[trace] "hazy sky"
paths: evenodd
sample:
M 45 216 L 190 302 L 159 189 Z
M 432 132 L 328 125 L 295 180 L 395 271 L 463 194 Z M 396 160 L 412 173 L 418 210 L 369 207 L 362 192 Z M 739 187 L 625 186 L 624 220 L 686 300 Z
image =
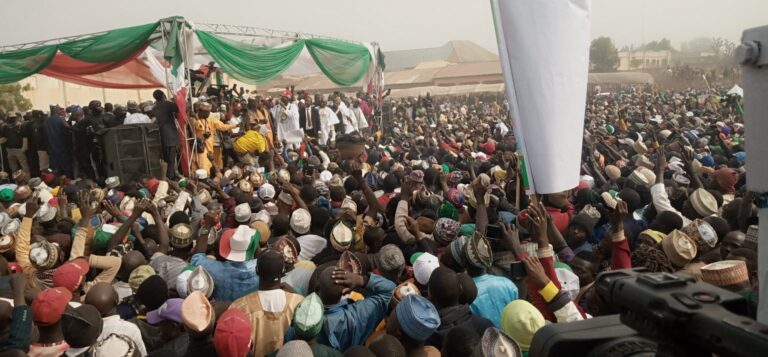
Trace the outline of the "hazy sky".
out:
M 489 3 L 485 0 L 312 0 L 273 1 L 253 0 L 217 0 L 213 1 L 181 0 L 3 0 L 0 15 L 0 46 L 100 31 L 150 22 L 167 16 L 180 15 L 197 22 L 218 23 L 253 26 L 311 33 L 363 41 L 378 41 L 385 51 L 439 46 L 450 40 L 471 40 L 490 50 L 497 52 Z M 618 46 L 668 37 L 677 48 L 684 41 L 699 36 L 719 36 L 738 42 L 742 29 L 768 24 L 768 0 L 592 0 L 593 15 L 592 36 L 611 36 Z

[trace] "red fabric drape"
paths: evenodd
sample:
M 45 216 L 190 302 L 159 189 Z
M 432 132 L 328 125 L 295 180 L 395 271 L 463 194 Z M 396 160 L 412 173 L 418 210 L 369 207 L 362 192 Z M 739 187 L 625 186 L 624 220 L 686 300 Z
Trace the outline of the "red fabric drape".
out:
M 57 53 L 53 61 L 39 73 L 55 77 L 56 74 L 77 75 L 89 75 L 101 73 L 117 68 L 133 60 L 143 53 L 148 45 L 148 42 L 136 51 L 122 60 L 102 63 L 94 63 L 77 60 L 63 53 Z
M 129 60 L 117 67 L 101 73 L 93 74 L 75 74 L 42 70 L 42 74 L 68 82 L 93 87 L 117 89 L 146 89 L 161 88 L 165 86 L 156 79 L 151 73 L 148 66 L 138 59 L 134 58 Z
M 158 82 L 151 73 L 148 66 L 138 59 L 149 44 L 148 42 L 133 53 L 122 60 L 102 63 L 93 63 L 78 60 L 59 52 L 49 66 L 43 69 L 40 74 L 59 79 L 67 82 L 94 87 L 117 89 L 148 89 L 164 87 L 162 83 Z

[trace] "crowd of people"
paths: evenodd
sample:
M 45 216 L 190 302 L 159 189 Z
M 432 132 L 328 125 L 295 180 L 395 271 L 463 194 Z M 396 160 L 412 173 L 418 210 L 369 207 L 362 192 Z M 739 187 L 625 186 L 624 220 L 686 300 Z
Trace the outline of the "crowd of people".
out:
M 660 91 L 647 85 L 588 95 L 580 183 L 568 191 L 526 196 L 508 105 L 501 94 L 385 99 L 383 120 L 374 119 L 375 96 L 314 95 L 289 88 L 278 98 L 208 97 L 191 104 L 189 142 L 180 141 L 177 124 L 178 107 L 158 90 L 154 102 L 109 106 L 93 100 L 87 107 L 51 107 L 49 112 L 5 113 L 2 134 L 10 171 L 0 181 L 0 354 L 39 356 L 429 356 L 527 356 L 536 332 L 549 323 L 563 324 L 617 312 L 592 287 L 598 272 L 642 266 L 653 272 L 681 273 L 745 296 L 754 319 L 757 295 L 755 194 L 745 190 L 746 156 L 738 98 L 726 98 L 718 88 L 700 103 L 698 93 Z M 99 133 L 111 127 L 155 122 L 160 128 L 165 173 L 128 183 L 106 175 L 99 150 Z M 187 177 L 178 158 L 179 145 L 188 145 L 194 157 Z

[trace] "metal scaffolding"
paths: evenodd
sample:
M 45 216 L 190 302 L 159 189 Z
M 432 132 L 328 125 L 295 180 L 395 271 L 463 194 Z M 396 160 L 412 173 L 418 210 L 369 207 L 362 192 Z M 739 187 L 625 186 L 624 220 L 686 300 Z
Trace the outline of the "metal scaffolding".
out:
M 204 23 L 195 23 L 195 27 L 198 29 L 210 32 L 216 34 L 255 38 L 252 42 L 257 38 L 278 39 L 286 41 L 294 41 L 300 39 L 322 38 L 323 39 L 334 39 L 331 37 L 306 33 L 294 32 L 279 30 L 247 26 Z
M 195 28 L 216 34 L 252 38 L 251 43 L 254 43 L 256 38 L 275 39 L 279 39 L 285 42 L 301 39 L 310 39 L 314 38 L 331 39 L 336 39 L 332 37 L 312 34 L 271 29 L 248 26 L 204 23 L 194 23 Z M 31 48 L 41 46 L 59 44 L 69 41 L 82 39 L 101 35 L 109 31 L 107 30 L 103 31 L 86 34 L 76 35 L 18 44 L 0 46 L 0 53 Z M 162 23 L 173 18 L 168 18 L 159 20 Z
M 57 45 L 69 41 L 82 39 L 92 37 L 106 33 L 107 31 L 101 31 L 101 32 L 79 35 L 70 36 L 53 39 L 17 44 L 2 46 L 0 46 L 0 53 L 8 52 L 25 49 L 48 45 Z

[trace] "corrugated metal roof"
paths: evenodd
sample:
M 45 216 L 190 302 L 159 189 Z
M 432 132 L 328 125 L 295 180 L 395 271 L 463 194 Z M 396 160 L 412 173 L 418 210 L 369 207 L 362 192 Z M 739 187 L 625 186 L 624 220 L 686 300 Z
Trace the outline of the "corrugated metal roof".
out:
M 488 75 L 497 75 L 501 76 L 502 74 L 501 66 L 499 61 L 494 61 L 490 62 L 482 62 L 460 63 L 455 64 L 444 67 L 437 75 L 434 79 L 450 78 Z
M 441 47 L 433 48 L 393 51 L 384 51 L 387 70 L 398 70 L 412 68 L 423 62 L 438 61 L 445 61 L 453 63 L 498 61 L 498 56 L 491 52 L 470 41 L 455 41 L 450 41 Z
M 654 84 L 654 79 L 651 74 L 642 72 L 614 72 L 612 73 L 590 73 L 588 76 L 588 83 L 593 84 Z

